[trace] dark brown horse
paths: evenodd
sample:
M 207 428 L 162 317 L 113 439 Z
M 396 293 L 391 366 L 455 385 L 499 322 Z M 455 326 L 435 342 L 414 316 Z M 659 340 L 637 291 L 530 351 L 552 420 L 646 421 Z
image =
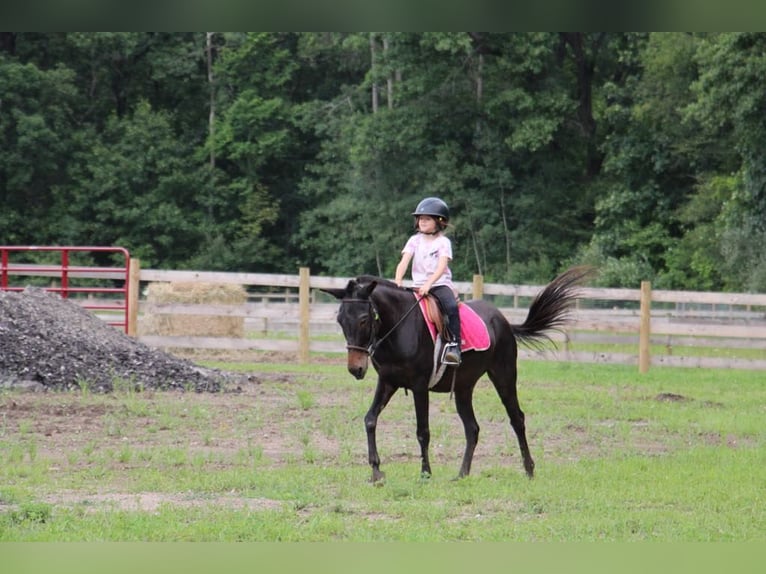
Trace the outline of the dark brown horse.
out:
M 473 388 L 484 373 L 488 374 L 506 410 L 519 444 L 526 473 L 531 478 L 534 473 L 534 462 L 529 450 L 525 429 L 525 417 L 517 398 L 517 343 L 534 344 L 548 338 L 546 332 L 563 327 L 568 319 L 568 312 L 578 295 L 577 287 L 591 272 L 590 268 L 576 267 L 561 274 L 543 289 L 533 301 L 523 325 L 511 325 L 496 307 L 486 301 L 472 300 L 467 302 L 486 323 L 490 337 L 489 349 L 482 351 L 465 351 L 461 366 L 447 368 L 440 380 L 428 388 L 434 365 L 434 343 L 421 313 L 415 307 L 413 292 L 381 278 L 365 275 L 350 280 L 345 289 L 323 289 L 341 301 L 337 319 L 345 336 L 348 352 L 348 370 L 357 379 L 364 379 L 370 359 L 379 376 L 372 403 L 365 417 L 369 460 L 372 470 L 372 483 L 384 479 L 376 442 L 377 418 L 399 388 L 412 391 L 416 414 L 417 436 L 421 452 L 421 472 L 425 478 L 432 474 L 429 459 L 429 391 L 444 393 L 454 391 L 456 407 L 465 429 L 466 445 L 458 477 L 469 475 L 475 448 L 478 442 L 479 428 L 472 405 Z

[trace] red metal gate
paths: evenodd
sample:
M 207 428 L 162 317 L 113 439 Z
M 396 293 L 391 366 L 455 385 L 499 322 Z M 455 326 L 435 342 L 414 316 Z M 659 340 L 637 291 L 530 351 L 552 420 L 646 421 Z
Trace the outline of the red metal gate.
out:
M 106 320 L 111 325 L 120 326 L 128 333 L 129 317 L 130 258 L 129 252 L 122 247 L 26 246 L 0 246 L 0 290 L 15 291 L 23 291 L 25 286 L 11 283 L 11 277 L 29 276 L 48 277 L 58 280 L 59 286 L 42 287 L 47 291 L 58 293 L 63 298 L 68 298 L 70 294 L 88 294 L 89 298 L 76 301 L 83 307 L 90 310 L 113 311 L 119 312 L 122 319 L 118 321 Z M 117 254 L 124 265 L 119 267 L 93 267 L 70 265 L 70 255 L 80 252 L 101 253 L 110 253 Z M 60 252 L 60 264 L 11 263 L 11 255 L 31 252 Z M 90 279 L 112 279 L 112 287 L 76 285 L 72 280 L 79 278 Z M 89 296 L 94 294 L 109 295 L 117 295 L 116 299 L 106 300 Z

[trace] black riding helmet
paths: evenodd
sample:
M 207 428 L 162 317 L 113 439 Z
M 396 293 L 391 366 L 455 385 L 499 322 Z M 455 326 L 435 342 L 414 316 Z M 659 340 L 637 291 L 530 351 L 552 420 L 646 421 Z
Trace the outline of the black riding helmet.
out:
M 416 228 L 417 226 L 417 217 L 421 215 L 427 215 L 435 218 L 438 226 L 442 231 L 445 228 L 450 216 L 448 206 L 442 199 L 435 197 L 429 197 L 420 201 L 412 215 L 416 218 Z

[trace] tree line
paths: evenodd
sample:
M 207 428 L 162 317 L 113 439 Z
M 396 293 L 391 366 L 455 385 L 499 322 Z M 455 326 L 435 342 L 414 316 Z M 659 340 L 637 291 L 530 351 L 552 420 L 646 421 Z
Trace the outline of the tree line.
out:
M 766 33 L 22 33 L 2 32 L 0 36 L 0 244 L 121 245 L 142 260 L 143 267 L 289 273 L 308 265 L 314 274 L 391 276 L 412 225 L 411 211 L 422 197 L 436 195 L 446 200 L 452 209 L 453 275 L 466 282 L 477 272 L 492 282 L 539 283 L 574 262 L 597 265 L 602 286 L 634 287 L 644 279 L 663 289 L 766 291 L 766 85 L 762 79 L 766 56 Z

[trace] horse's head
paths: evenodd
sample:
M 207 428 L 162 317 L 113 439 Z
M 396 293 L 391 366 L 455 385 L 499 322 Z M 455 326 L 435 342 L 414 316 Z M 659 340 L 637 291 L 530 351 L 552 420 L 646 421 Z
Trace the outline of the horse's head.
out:
M 346 346 L 348 351 L 347 364 L 348 371 L 359 381 L 366 375 L 371 351 L 376 338 L 379 325 L 379 319 L 377 310 L 370 296 L 377 285 L 377 281 L 351 279 L 345 289 L 326 288 L 321 290 L 335 296 L 341 303 L 337 318 L 346 340 Z

